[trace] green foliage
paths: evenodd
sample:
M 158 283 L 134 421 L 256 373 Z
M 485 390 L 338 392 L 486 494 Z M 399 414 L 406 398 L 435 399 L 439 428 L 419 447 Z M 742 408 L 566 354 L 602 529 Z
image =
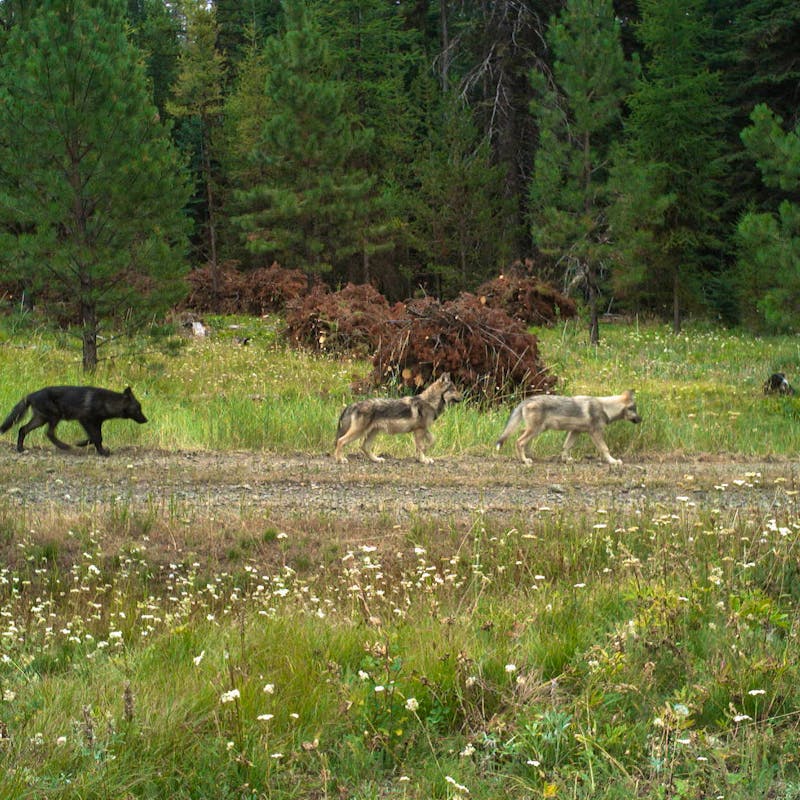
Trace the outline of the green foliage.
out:
M 719 75 L 711 70 L 704 56 L 703 41 L 708 31 L 701 2 L 647 0 L 642 3 L 642 21 L 637 32 L 646 52 L 645 69 L 629 99 L 631 113 L 626 122 L 626 146 L 619 150 L 617 189 L 623 210 L 616 219 L 627 223 L 619 243 L 619 271 L 635 270 L 642 277 L 642 283 L 664 288 L 659 312 L 671 311 L 674 331 L 680 331 L 682 310 L 689 298 L 698 296 L 693 283 L 701 278 L 707 253 L 720 247 L 719 178 L 724 174 L 720 136 L 724 113 L 721 99 Z M 622 278 L 630 290 L 635 282 L 633 273 Z M 635 247 L 628 249 L 624 243 L 632 235 Z M 641 258 L 645 258 L 646 268 L 641 269 Z
M 265 91 L 269 104 L 256 154 L 262 175 L 257 184 L 243 188 L 239 199 L 247 211 L 239 217 L 250 250 L 280 261 L 285 266 L 325 273 L 351 255 L 362 251 L 362 239 L 357 222 L 369 200 L 374 181 L 357 161 L 372 135 L 346 107 L 346 88 L 338 80 L 340 70 L 304 0 L 286 0 L 286 29 L 282 35 L 271 37 L 264 46 L 267 70 Z
M 421 149 L 413 168 L 418 186 L 410 202 L 413 221 L 410 226 L 410 234 L 426 258 L 426 268 L 435 278 L 435 292 L 441 296 L 453 296 L 465 288 L 474 286 L 498 273 L 510 259 L 509 246 L 515 231 L 505 229 L 504 224 L 511 211 L 502 196 L 503 170 L 491 164 L 491 152 L 488 140 L 479 134 L 472 121 L 470 112 L 456 96 L 442 101 L 441 108 L 432 116 L 427 144 Z
M 4 569 L 3 617 L 20 635 L 6 638 L 0 676 L 5 731 L 0 757 L 0 792 L 34 796 L 241 797 L 242 782 L 255 797 L 287 798 L 346 787 L 352 796 L 457 797 L 502 798 L 557 797 L 563 785 L 577 798 L 659 797 L 703 797 L 691 787 L 725 786 L 727 796 L 776 795 L 800 782 L 794 714 L 798 698 L 798 647 L 791 630 L 797 603 L 775 586 L 792 581 L 798 526 L 796 507 L 767 518 L 747 506 L 725 513 L 646 504 L 633 511 L 589 512 L 534 510 L 513 527 L 481 516 L 472 523 L 482 534 L 480 565 L 459 557 L 470 532 L 440 519 L 426 529 L 378 523 L 368 538 L 304 578 L 276 564 L 253 560 L 242 575 L 197 569 L 207 553 L 172 551 L 171 563 L 159 564 L 151 547 L 157 536 L 169 540 L 187 524 L 157 511 L 147 537 L 139 538 L 109 517 L 94 517 L 92 533 L 60 568 L 26 533 L 15 545 L 16 561 Z M 122 533 L 128 553 L 112 571 L 100 567 Z M 568 651 L 556 637 L 566 621 L 577 632 Z M 542 576 L 514 570 L 514 561 L 542 565 Z M 559 670 L 546 675 L 541 666 L 551 653 L 559 655 Z M 191 511 L 195 525 L 204 511 Z
M 147 78 L 152 88 L 152 97 L 160 115 L 166 119 L 166 103 L 178 71 L 179 45 L 181 34 L 181 22 L 178 6 L 169 5 L 159 0 L 132 0 L 127 3 L 131 39 L 141 52 L 144 59 Z
M 214 292 L 219 290 L 219 276 L 217 252 L 218 204 L 216 185 L 219 181 L 217 174 L 217 136 L 223 111 L 225 71 L 224 56 L 216 47 L 219 30 L 214 9 L 204 2 L 194 0 L 185 4 L 186 18 L 186 40 L 180 53 L 177 76 L 172 91 L 172 98 L 167 104 L 168 112 L 179 120 L 184 120 L 197 126 L 197 137 L 188 137 L 194 157 L 189 160 L 197 165 L 198 189 L 204 214 L 205 245 L 202 249 L 211 265 Z
M 110 0 L 75 4 L 62 0 L 45 3 L 28 24 L 13 26 L 0 66 L 0 242 L 6 267 L 34 293 L 60 305 L 67 319 L 81 323 L 84 370 L 96 367 L 99 332 L 110 318 L 130 326 L 168 308 L 181 295 L 186 226 L 182 210 L 188 193 L 176 156 L 150 99 L 138 54 L 127 40 L 120 1 Z
M 800 277 L 797 266 L 800 255 L 800 205 L 787 198 L 780 203 L 776 214 L 751 212 L 744 215 L 738 224 L 740 297 L 745 317 L 770 330 L 789 331 L 794 329 L 800 305 Z M 750 155 L 754 158 L 766 185 L 794 197 L 800 185 L 800 130 L 784 132 L 780 120 L 765 105 L 758 105 L 751 115 L 752 125 L 742 132 L 742 138 Z
M 607 165 L 612 133 L 620 123 L 620 108 L 629 79 L 620 39 L 620 27 L 611 3 L 606 0 L 570 0 L 558 20 L 552 20 L 548 37 L 554 52 L 552 86 L 548 86 L 542 73 L 532 74 L 537 98 L 533 107 L 538 120 L 540 141 L 530 188 L 533 239 L 541 250 L 566 263 L 564 271 L 573 285 L 584 285 L 591 311 L 591 339 L 594 344 L 599 339 L 597 302 L 609 257 L 609 231 L 607 223 Z
M 201 340 L 163 335 L 110 343 L 94 377 L 96 383 L 120 390 L 130 384 L 142 402 L 150 424 L 125 428 L 125 441 L 170 449 L 265 449 L 276 452 L 330 453 L 336 418 L 343 407 L 355 398 L 351 384 L 363 382 L 372 370 L 369 362 L 292 350 L 281 343 L 279 318 L 210 317 L 211 336 Z M 580 323 L 571 322 L 559 327 L 537 330 L 543 361 L 558 378 L 559 394 L 602 394 L 634 388 L 645 425 L 608 428 L 607 436 L 612 452 L 620 452 L 622 459 L 662 452 L 693 454 L 724 452 L 766 456 L 794 454 L 800 446 L 800 402 L 796 397 L 764 398 L 761 386 L 771 371 L 800 375 L 800 352 L 795 336 L 753 337 L 744 333 L 691 326 L 678 338 L 657 324 L 607 325 L 602 342 L 590 349 Z M 9 409 L 25 394 L 42 385 L 83 382 L 79 361 L 63 337 L 27 321 L 21 329 L 16 317 L 0 316 L 0 367 L 7 376 L 0 388 L 0 409 Z M 483 410 L 467 402 L 451 408 L 436 422 L 434 456 L 488 455 L 517 398 L 509 398 L 507 406 Z M 402 458 L 413 457 L 412 437 L 386 437 L 379 439 L 378 450 Z M 537 438 L 532 451 L 539 457 L 549 459 L 559 452 L 561 435 L 550 431 Z M 590 441 L 578 441 L 574 451 L 578 458 L 594 452 Z M 237 346 L 236 337 L 251 337 L 248 347 Z M 41 434 L 33 433 L 31 446 Z
M 86 48 L 69 53 L 76 103 L 84 86 L 83 131 L 95 115 L 109 125 L 91 136 L 103 143 L 103 170 L 94 170 L 99 185 L 116 186 L 113 206 L 128 205 L 106 225 L 116 242 L 95 261 L 120 278 L 111 289 L 104 271 L 102 322 L 140 310 L 145 318 L 161 311 L 116 290 L 135 286 L 166 301 L 166 294 L 140 275 L 160 261 L 180 262 L 174 213 L 128 195 L 127 176 L 110 174 L 120 151 L 130 154 L 130 175 L 152 173 L 152 195 L 197 223 L 190 260 L 247 269 L 275 260 L 321 274 L 331 287 L 351 281 L 372 283 L 395 302 L 421 288 L 455 295 L 519 259 L 539 264 L 588 300 L 595 341 L 602 306 L 670 316 L 677 331 L 686 312 L 756 327 L 790 328 L 791 276 L 782 274 L 762 299 L 754 274 L 759 253 L 743 255 L 737 226 L 743 213 L 777 213 L 784 191 L 762 181 L 739 136 L 753 106 L 764 103 L 793 127 L 796 114 L 798 5 L 792 0 L 739 0 L 735 3 L 669 0 L 611 4 L 600 0 L 547 0 L 537 3 L 388 3 L 383 0 L 238 0 L 101 0 L 3 0 L 0 4 L 1 81 L 19 107 L 0 109 L 0 194 L 6 196 L 0 231 L 21 247 L 2 246 L 3 290 L 19 293 L 41 275 L 59 298 L 76 296 L 54 282 L 47 270 L 65 272 L 65 234 L 81 227 L 79 208 L 106 209 L 103 194 L 71 198 L 82 175 L 63 164 L 86 145 L 52 121 L 75 123 L 75 116 L 48 115 L 47 106 L 69 82 L 64 64 L 53 60 L 51 95 L 24 94 L 9 53 L 30 79 L 47 52 L 70 46 L 65 30 L 54 26 L 37 46 L 37 23 L 60 8 L 81 15 L 107 9 L 97 27 L 84 29 Z M 171 137 L 190 162 L 195 190 L 163 191 L 175 174 L 174 156 L 139 158 L 146 136 L 128 118 L 137 114 L 164 138 L 159 119 L 175 122 Z M 747 237 L 773 250 L 794 222 L 784 213 L 777 233 L 756 219 Z M 81 313 L 56 301 L 49 309 L 54 322 L 76 324 Z M 93 362 L 92 343 L 109 340 L 111 329 L 94 338 L 91 308 L 86 311 L 87 362 Z M 79 219 L 29 210 L 34 197 L 51 210 L 64 205 Z M 105 57 L 138 62 L 131 80 Z M 72 181 L 42 181 L 49 165 Z M 48 246 L 40 240 L 55 215 L 56 233 Z M 639 78 L 632 87 L 621 74 L 635 64 Z M 22 246 L 35 232 L 41 247 Z M 621 132 L 616 117 L 620 108 L 627 123 Z M 169 238 L 166 254 L 152 243 Z

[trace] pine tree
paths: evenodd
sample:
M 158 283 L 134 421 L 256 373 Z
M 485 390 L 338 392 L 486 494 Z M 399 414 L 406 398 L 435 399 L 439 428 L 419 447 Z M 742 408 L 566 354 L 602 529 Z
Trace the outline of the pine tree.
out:
M 179 61 L 179 72 L 173 90 L 172 100 L 167 103 L 168 112 L 177 118 L 194 121 L 199 129 L 197 137 L 199 172 L 204 198 L 206 251 L 211 270 L 213 294 L 219 295 L 219 269 L 217 247 L 218 206 L 215 185 L 215 169 L 218 159 L 215 151 L 216 137 L 222 119 L 225 70 L 223 55 L 216 48 L 218 29 L 213 8 L 209 8 L 204 0 L 188 0 L 185 7 L 187 24 L 186 39 Z
M 593 345 L 599 341 L 598 302 L 602 274 L 609 259 L 607 165 L 612 133 L 620 126 L 620 108 L 629 80 L 629 73 L 623 54 L 619 30 L 611 0 L 569 0 L 560 17 L 552 22 L 548 35 L 554 56 L 552 86 L 542 73 L 534 73 L 533 80 L 538 99 L 533 105 L 539 126 L 539 141 L 530 191 L 533 239 L 542 251 L 558 258 L 573 276 L 573 283 L 585 286 L 590 314 L 590 338 Z
M 14 27 L 0 62 L 0 250 L 14 272 L 43 297 L 56 298 L 80 324 L 84 370 L 92 370 L 97 362 L 98 337 L 102 327 L 113 318 L 132 320 L 147 317 L 171 304 L 180 290 L 187 225 L 181 210 L 188 196 L 177 157 L 150 98 L 138 54 L 127 40 L 122 4 L 119 0 L 47 0 L 28 23 Z
M 328 45 L 340 67 L 340 79 L 346 88 L 345 106 L 370 128 L 372 135 L 364 144 L 354 163 L 376 178 L 371 191 L 363 200 L 358 216 L 362 242 L 359 263 L 353 258 L 352 273 L 364 282 L 391 283 L 395 268 L 397 250 L 407 239 L 408 193 L 414 174 L 412 165 L 420 143 L 418 136 L 421 111 L 410 94 L 409 86 L 414 76 L 427 70 L 420 35 L 406 25 L 404 5 L 387 3 L 383 0 L 327 0 L 317 4 L 319 24 Z
M 710 70 L 703 57 L 703 40 L 711 28 L 702 12 L 703 0 L 641 0 L 642 20 L 638 32 L 648 58 L 644 75 L 640 78 L 629 101 L 631 112 L 626 124 L 626 144 L 618 153 L 615 182 L 618 201 L 613 211 L 619 260 L 616 282 L 630 291 L 651 292 L 671 306 L 674 332 L 681 329 L 682 304 L 690 297 L 701 296 L 704 259 L 721 247 L 719 180 L 723 173 L 721 127 L 725 114 L 720 98 L 720 76 Z
M 503 249 L 503 223 L 509 214 L 502 192 L 504 169 L 491 165 L 491 152 L 488 139 L 477 131 L 470 112 L 456 96 L 442 99 L 440 115 L 432 123 L 426 144 L 415 164 L 414 176 L 418 185 L 411 208 L 411 232 L 416 247 L 425 259 L 426 270 L 436 280 L 435 293 L 441 296 L 452 296 L 493 276 L 511 260 L 511 253 Z
M 756 107 L 751 116 L 752 125 L 742 132 L 742 139 L 750 155 L 756 162 L 766 186 L 783 198 L 776 213 L 749 212 L 743 216 L 738 225 L 741 298 L 745 320 L 755 321 L 772 330 L 797 331 L 800 306 L 800 206 L 792 200 L 800 195 L 800 124 L 787 133 L 783 129 L 781 119 L 763 104 Z
M 143 52 L 147 77 L 152 87 L 153 100 L 160 114 L 166 118 L 166 102 L 177 75 L 180 46 L 182 20 L 177 5 L 159 0 L 128 0 L 128 9 L 127 18 L 131 26 L 130 37 L 136 47 Z
M 238 219 L 253 253 L 264 253 L 286 265 L 321 273 L 340 266 L 363 248 L 363 235 L 359 224 L 375 180 L 357 165 L 372 133 L 363 128 L 346 106 L 346 86 L 338 80 L 339 71 L 322 36 L 303 0 L 289 0 L 285 3 L 286 29 L 282 35 L 268 39 L 265 46 L 267 68 L 266 93 L 269 105 L 255 156 L 262 180 L 238 194 L 245 211 Z

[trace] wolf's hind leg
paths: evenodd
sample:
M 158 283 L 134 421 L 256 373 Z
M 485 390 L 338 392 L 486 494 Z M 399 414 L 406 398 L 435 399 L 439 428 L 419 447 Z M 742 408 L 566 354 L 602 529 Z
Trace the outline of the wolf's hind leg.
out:
M 515 447 L 518 457 L 524 464 L 529 465 L 533 463 L 530 454 L 530 447 L 533 440 L 540 432 L 539 427 L 526 427 L 515 443 Z
M 370 460 L 376 463 L 382 463 L 385 459 L 373 453 L 371 447 L 372 444 L 379 431 L 374 429 L 373 428 L 365 437 L 361 445 L 361 449 Z
M 39 414 L 34 411 L 32 418 L 25 425 L 21 426 L 18 432 L 17 447 L 18 452 L 24 452 L 24 439 L 28 433 L 48 423 L 48 421 Z
M 565 462 L 572 460 L 570 453 L 575 441 L 576 435 L 576 431 L 569 431 L 566 436 L 562 448 L 561 459 Z
M 58 421 L 48 423 L 47 436 L 50 441 L 57 447 L 63 450 L 67 450 L 71 449 L 69 445 L 58 438 L 55 432 Z
M 351 427 L 342 435 L 337 438 L 333 455 L 334 459 L 339 463 L 346 463 L 347 459 L 342 451 L 344 447 L 359 436 L 361 432 L 355 425 L 351 425 Z

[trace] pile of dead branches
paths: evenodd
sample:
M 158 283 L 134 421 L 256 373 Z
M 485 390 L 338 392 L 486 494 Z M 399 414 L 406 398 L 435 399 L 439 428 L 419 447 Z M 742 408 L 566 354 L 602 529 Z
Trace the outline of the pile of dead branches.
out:
M 385 297 L 369 284 L 348 284 L 343 290 L 331 292 L 321 285 L 315 286 L 310 293 L 287 304 L 286 313 L 286 335 L 293 343 L 314 349 L 332 352 L 351 352 L 366 357 L 371 356 L 379 345 L 388 328 L 389 321 L 402 312 L 402 304 L 391 308 Z
M 551 285 L 535 277 L 529 276 L 513 269 L 508 272 L 482 284 L 476 291 L 476 295 L 489 307 L 501 309 L 511 316 L 529 325 L 550 325 L 561 319 L 574 318 L 578 312 L 575 301 L 560 292 Z
M 522 323 L 513 319 L 504 311 L 489 307 L 474 295 L 465 293 L 455 300 L 443 304 L 432 298 L 410 301 L 405 307 L 405 314 L 388 321 L 373 360 L 373 381 L 375 385 L 394 383 L 417 389 L 442 372 L 449 371 L 455 383 L 468 392 L 473 399 L 492 403 L 506 400 L 513 395 L 526 395 L 551 391 L 556 381 L 540 360 L 536 336 L 528 333 Z
M 216 273 L 217 289 L 214 289 L 214 271 L 208 266 L 192 270 L 187 277 L 190 289 L 187 299 L 180 306 L 181 310 L 230 314 L 246 314 L 261 315 L 266 313 L 282 311 L 289 302 L 306 295 L 309 290 L 309 278 L 302 270 L 286 269 L 275 263 L 268 267 L 262 267 L 245 272 L 237 269 L 235 261 L 219 266 Z

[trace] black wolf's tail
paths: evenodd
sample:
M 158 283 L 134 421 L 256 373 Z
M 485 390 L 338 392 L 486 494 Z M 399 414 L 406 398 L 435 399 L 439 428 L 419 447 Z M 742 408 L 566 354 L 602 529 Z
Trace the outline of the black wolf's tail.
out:
M 8 416 L 0 426 L 0 433 L 5 433 L 17 422 L 22 418 L 29 406 L 28 398 L 26 397 L 14 406 L 14 407 Z

